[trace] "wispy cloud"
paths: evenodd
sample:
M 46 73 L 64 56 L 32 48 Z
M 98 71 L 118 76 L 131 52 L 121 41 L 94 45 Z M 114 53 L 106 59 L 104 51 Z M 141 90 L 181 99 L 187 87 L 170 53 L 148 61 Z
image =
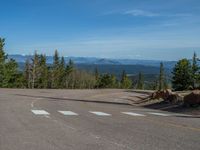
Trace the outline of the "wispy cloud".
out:
M 192 14 L 186 13 L 165 13 L 161 12 L 157 13 L 149 11 L 142 10 L 136 9 L 134 10 L 125 11 L 123 14 L 127 15 L 138 16 L 153 17 L 188 17 L 192 16 Z
M 106 15 L 118 14 L 125 15 L 130 15 L 136 17 L 189 17 L 193 15 L 189 13 L 173 13 L 157 12 L 150 11 L 139 9 L 131 9 L 133 10 L 117 11 L 110 11 L 103 14 Z
M 126 15 L 139 16 L 153 17 L 160 16 L 160 14 L 155 13 L 148 11 L 147 11 L 136 9 L 132 10 L 129 10 L 122 13 L 122 14 Z

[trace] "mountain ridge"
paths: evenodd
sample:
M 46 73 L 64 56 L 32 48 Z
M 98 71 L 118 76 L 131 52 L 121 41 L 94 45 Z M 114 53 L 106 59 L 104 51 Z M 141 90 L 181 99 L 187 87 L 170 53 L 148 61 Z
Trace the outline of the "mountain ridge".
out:
M 162 63 L 163 61 L 164 66 L 167 68 L 171 69 L 176 63 L 176 61 L 170 61 L 152 60 L 148 60 L 130 59 L 119 59 L 107 58 L 89 57 L 74 57 L 66 56 L 68 57 L 64 57 L 64 58 L 66 62 L 70 60 L 70 59 L 74 61 L 75 64 L 84 64 L 91 65 L 89 64 L 98 65 L 141 65 L 148 66 L 159 67 L 161 61 Z M 7 57 L 11 59 L 11 58 L 16 60 L 16 62 L 21 63 L 25 63 L 26 59 L 30 59 L 34 56 L 32 55 L 24 55 L 16 54 L 7 55 L 9 56 Z M 53 56 L 46 56 L 48 65 L 53 63 Z

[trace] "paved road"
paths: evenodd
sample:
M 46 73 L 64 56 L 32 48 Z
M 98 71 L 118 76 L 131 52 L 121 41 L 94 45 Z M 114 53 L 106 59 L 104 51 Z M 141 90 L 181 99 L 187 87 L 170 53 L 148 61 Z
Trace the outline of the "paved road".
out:
M 76 90 L 72 91 L 60 90 L 20 90 L 0 89 L 0 150 L 170 150 L 199 150 L 200 130 L 200 119 L 196 116 L 190 116 L 181 114 L 177 114 L 155 110 L 141 108 L 128 105 L 122 103 L 122 100 L 128 98 L 137 99 L 138 94 L 132 92 L 128 92 L 120 90 Z M 113 102 L 110 98 L 113 97 Z

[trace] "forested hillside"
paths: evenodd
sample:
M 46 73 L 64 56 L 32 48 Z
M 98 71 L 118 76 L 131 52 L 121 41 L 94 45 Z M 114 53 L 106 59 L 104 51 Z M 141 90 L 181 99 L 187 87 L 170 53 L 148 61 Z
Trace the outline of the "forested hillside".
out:
M 131 88 L 142 89 L 148 89 L 159 90 L 169 88 L 172 86 L 175 90 L 182 90 L 191 88 L 195 88 L 199 87 L 199 69 L 198 60 L 196 54 L 194 54 L 192 62 L 186 59 L 180 60 L 172 69 L 168 66 L 166 69 L 163 61 L 158 68 L 158 66 L 152 66 L 151 64 L 143 65 L 123 65 L 116 62 L 118 61 L 111 61 L 93 58 L 94 62 L 101 61 L 101 63 L 90 63 L 92 64 L 78 63 L 76 65 L 72 59 L 66 61 L 65 57 L 59 55 L 59 53 L 56 49 L 51 64 L 51 57 L 47 56 L 44 54 L 38 54 L 36 50 L 34 54 L 35 55 L 26 57 L 26 61 L 17 62 L 21 56 L 18 56 L 17 61 L 7 55 L 4 49 L 5 45 L 5 39 L 0 38 L 0 87 L 9 88 L 51 88 L 58 89 L 56 88 L 65 89 L 80 89 L 87 88 L 91 89 L 96 88 L 123 88 L 127 89 Z

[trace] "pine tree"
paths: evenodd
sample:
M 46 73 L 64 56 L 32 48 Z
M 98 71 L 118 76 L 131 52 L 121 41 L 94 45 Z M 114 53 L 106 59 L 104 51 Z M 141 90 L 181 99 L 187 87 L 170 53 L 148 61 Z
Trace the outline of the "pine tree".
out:
M 60 62 L 58 50 L 55 50 L 55 52 L 53 58 L 54 62 L 53 60 L 53 67 L 56 68 L 58 67 Z
M 21 78 L 20 74 L 19 73 L 17 67 L 18 69 L 18 66 L 16 62 L 12 59 L 8 60 L 4 50 L 5 43 L 5 39 L 1 38 L 0 39 L 0 87 L 4 87 L 8 88 L 17 87 L 17 83 L 19 80 L 17 79 Z
M 97 67 L 96 67 L 94 72 L 96 83 L 95 88 L 98 88 L 99 86 L 99 72 Z
M 179 60 L 173 69 L 172 75 L 173 73 L 172 82 L 172 86 L 174 90 L 185 90 L 189 89 L 192 85 L 193 84 L 192 73 L 192 69 L 190 61 L 186 59 L 181 59 L 183 60 Z
M 132 82 L 128 77 L 125 71 L 126 70 L 123 70 L 120 84 L 122 85 L 120 87 L 124 89 L 128 89 L 131 88 L 132 84 Z
M 54 55 L 53 60 L 52 75 L 52 82 L 51 85 L 52 83 L 52 88 L 59 88 L 59 72 L 60 62 L 59 55 L 57 50 L 56 49 Z
M 111 81 L 111 82 L 110 86 L 111 84 L 110 88 L 117 88 L 117 84 L 118 86 L 116 76 L 113 74 L 110 75 Z
M 74 63 L 70 58 L 68 65 L 67 73 L 68 72 L 69 73 L 73 72 L 74 68 Z
M 99 79 L 99 88 L 116 88 L 117 86 L 117 81 L 115 76 L 113 75 L 108 74 L 104 74 L 100 76 Z
M 75 74 L 74 72 L 76 71 L 74 67 L 74 62 L 70 59 L 66 67 L 66 71 L 65 69 L 66 73 L 66 87 L 69 88 L 74 88 L 75 76 L 74 78 Z
M 144 77 L 142 73 L 140 71 L 138 77 L 137 89 L 144 89 Z
M 66 78 L 65 62 L 64 57 L 62 57 L 61 60 L 59 67 L 59 88 L 65 88 Z
M 4 38 L 0 38 L 0 64 L 5 63 L 6 58 L 7 60 L 7 55 L 5 53 L 4 49 L 5 43 L 5 39 Z
M 16 87 L 17 83 L 18 73 L 18 69 L 17 71 L 18 66 L 16 62 L 14 62 L 16 61 L 12 59 L 10 60 L 6 63 L 5 64 L 4 72 L 3 76 L 4 76 L 2 85 L 4 86 L 2 87 L 11 88 Z
M 39 66 L 39 77 L 38 81 L 39 79 L 38 83 L 39 81 L 38 86 L 40 88 L 47 88 L 48 86 L 48 80 L 49 82 L 48 76 L 49 78 L 48 71 L 48 67 L 46 63 L 46 56 L 44 55 L 40 55 Z
M 197 55 L 194 51 L 194 53 L 192 61 L 192 72 L 193 84 L 192 85 L 194 89 L 198 87 L 198 81 L 199 71 L 199 67 L 197 62 L 198 60 Z
M 5 52 L 4 51 L 5 39 L 1 38 L 0 39 L 0 87 L 4 86 L 2 85 L 4 76 L 4 72 L 5 66 L 4 66 L 6 58 Z
M 24 74 L 24 79 L 26 84 L 24 85 L 28 88 L 31 88 L 31 68 L 29 59 L 27 59 L 25 63 Z
M 159 90 L 163 90 L 164 88 L 165 81 L 164 72 L 164 67 L 162 61 L 160 64 L 160 68 L 159 81 Z

